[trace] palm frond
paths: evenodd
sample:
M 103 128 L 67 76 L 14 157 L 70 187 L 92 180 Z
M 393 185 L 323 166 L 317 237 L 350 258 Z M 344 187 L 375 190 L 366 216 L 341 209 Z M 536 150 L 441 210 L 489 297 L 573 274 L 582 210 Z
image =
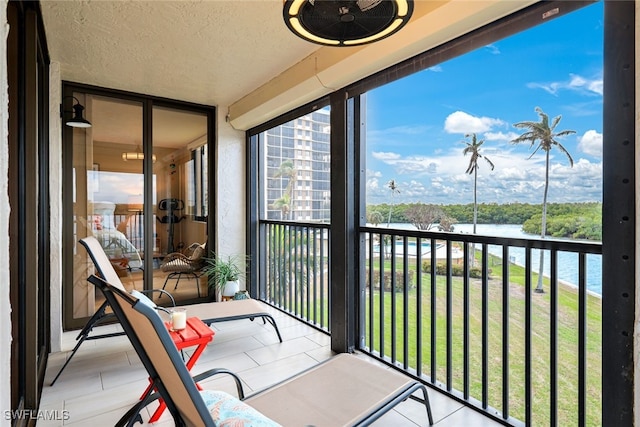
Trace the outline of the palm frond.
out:
M 570 163 L 570 166 L 573 167 L 573 162 L 574 164 L 572 157 L 566 148 L 561 144 L 557 142 L 556 141 L 556 145 L 559 150 L 566 155 Z
M 485 156 L 484 159 L 490 166 L 492 171 L 493 169 L 494 171 L 494 167 L 495 167 L 493 163 L 490 159 Z

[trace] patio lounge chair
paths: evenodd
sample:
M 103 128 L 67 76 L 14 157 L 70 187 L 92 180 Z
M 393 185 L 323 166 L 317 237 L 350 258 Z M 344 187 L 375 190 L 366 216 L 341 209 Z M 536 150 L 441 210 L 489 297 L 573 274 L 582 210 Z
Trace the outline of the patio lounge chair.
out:
M 282 338 L 274 318 L 265 309 L 264 304 L 254 299 L 244 299 L 221 302 L 213 302 L 185 305 L 189 317 L 199 317 L 205 324 L 210 325 L 214 323 L 234 320 L 262 318 L 264 323 L 270 323 L 274 328 L 280 343 Z M 95 266 L 97 273 L 113 286 L 118 287 L 121 291 L 126 292 L 125 288 L 113 266 L 96 237 L 89 236 L 79 240 L 86 249 Z M 106 321 L 113 320 L 113 314 L 105 312 L 109 302 L 105 301 L 85 325 L 76 338 L 77 342 L 69 357 L 51 383 L 53 385 L 83 342 L 87 340 L 97 339 L 123 335 L 123 333 L 114 333 L 90 336 L 92 329 L 96 326 Z M 169 295 L 173 299 L 168 292 L 161 290 L 155 290 Z
M 127 334 L 147 371 L 157 392 L 148 396 L 129 410 L 117 425 L 132 425 L 137 421 L 142 421 L 138 411 L 157 398 L 163 399 L 172 415 L 176 426 L 234 426 L 238 425 L 265 426 L 335 426 L 368 425 L 406 399 L 411 398 L 424 404 L 430 425 L 434 423 L 425 385 L 390 368 L 368 362 L 353 354 L 341 354 L 276 385 L 245 398 L 240 377 L 225 369 L 216 369 L 191 377 L 163 321 L 151 302 L 143 295 L 138 298 L 111 285 L 94 275 L 88 279 L 103 292 Z M 211 390 L 199 391 L 195 383 L 218 373 L 231 375 L 235 380 L 238 398 L 224 392 Z

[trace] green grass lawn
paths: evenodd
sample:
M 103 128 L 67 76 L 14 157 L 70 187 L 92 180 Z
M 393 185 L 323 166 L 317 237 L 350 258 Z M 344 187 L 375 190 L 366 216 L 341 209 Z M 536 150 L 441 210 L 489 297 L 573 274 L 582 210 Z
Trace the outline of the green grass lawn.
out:
M 406 295 L 408 308 L 407 324 L 404 326 L 404 294 L 384 292 L 382 304 L 384 312 L 384 351 L 380 349 L 380 322 L 374 320 L 373 337 L 366 335 L 366 345 L 391 357 L 392 321 L 395 325 L 396 343 L 396 361 L 404 363 L 404 330 L 408 331 L 406 339 L 409 366 L 416 370 L 418 353 L 422 358 L 422 372 L 429 376 L 431 371 L 431 280 L 429 275 L 423 273 L 420 302 L 415 287 Z M 558 426 L 577 425 L 578 399 L 578 295 L 576 289 L 560 284 L 558 291 L 557 361 L 558 379 Z M 509 269 L 508 319 L 509 341 L 508 355 L 509 393 L 509 415 L 521 420 L 525 420 L 525 311 L 524 268 L 510 264 Z M 550 424 L 550 303 L 549 282 L 545 280 L 546 294 L 532 293 L 532 322 L 531 339 L 532 425 Z M 502 268 L 499 258 L 490 255 L 489 265 L 492 270 L 488 287 L 488 391 L 487 400 L 489 405 L 502 411 L 503 333 L 503 307 Z M 601 399 L 601 298 L 588 295 L 587 307 L 587 425 L 600 426 Z M 469 384 L 471 397 L 482 401 L 482 285 L 480 279 L 471 279 L 469 289 Z M 464 383 L 463 355 L 464 303 L 463 279 L 454 276 L 451 282 L 452 329 L 451 352 L 451 387 L 461 391 Z M 446 332 L 447 328 L 446 305 L 446 280 L 444 276 L 436 276 L 436 342 L 435 346 L 436 380 L 446 384 L 447 376 Z M 373 319 L 379 319 L 381 293 L 375 290 Z M 368 303 L 366 309 L 367 328 L 365 334 L 369 333 L 370 310 Z M 419 322 L 421 322 L 421 348 L 417 347 Z M 421 320 L 416 318 L 418 303 L 422 310 Z M 537 274 L 532 273 L 532 287 L 536 286 Z M 400 271 L 402 267 L 400 258 L 395 267 Z M 384 269 L 389 272 L 390 266 L 387 262 Z M 392 309 L 395 304 L 395 315 L 392 320 Z M 415 265 L 409 265 L 410 269 L 416 270 Z

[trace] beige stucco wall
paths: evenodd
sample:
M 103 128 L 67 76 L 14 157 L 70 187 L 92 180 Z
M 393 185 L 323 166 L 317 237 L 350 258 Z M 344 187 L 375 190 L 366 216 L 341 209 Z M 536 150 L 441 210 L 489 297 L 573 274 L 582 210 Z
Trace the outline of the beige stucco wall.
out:
M 221 255 L 245 254 L 245 249 L 246 187 L 245 160 L 246 152 L 245 133 L 234 129 L 226 120 L 228 106 L 218 106 L 217 113 L 217 133 L 216 174 L 217 196 L 215 202 L 216 215 L 215 220 L 217 239 L 215 250 Z
M 8 236 L 9 203 L 8 188 L 8 109 L 7 44 L 8 26 L 6 14 L 7 0 L 0 0 L 0 20 L 3 24 L 0 28 L 0 72 L 0 200 L 0 236 Z M 4 349 L 0 354 L 0 410 L 11 409 L 10 353 L 11 339 L 11 307 L 9 301 L 9 243 L 8 238 L 0 238 L 0 347 Z M 5 419 L 3 411 L 0 415 L 0 425 L 9 427 L 10 421 Z

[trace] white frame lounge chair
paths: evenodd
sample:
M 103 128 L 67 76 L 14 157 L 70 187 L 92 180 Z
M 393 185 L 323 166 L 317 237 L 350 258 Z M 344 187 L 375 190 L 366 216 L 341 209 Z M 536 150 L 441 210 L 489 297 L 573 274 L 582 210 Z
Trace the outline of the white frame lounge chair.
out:
M 262 318 L 263 322 L 271 324 L 275 330 L 279 341 L 283 342 L 280 332 L 273 316 L 265 310 L 265 304 L 255 299 L 244 299 L 221 302 L 213 302 L 184 305 L 190 317 L 198 317 L 207 325 L 220 322 L 244 319 L 251 319 Z M 99 242 L 95 237 L 89 236 L 79 240 L 86 249 L 95 266 L 96 270 L 107 282 L 125 292 L 126 290 L 118 275 Z M 114 319 L 113 314 L 105 313 L 109 303 L 105 301 L 83 327 L 76 339 L 77 343 L 51 384 L 52 387 L 68 364 L 82 343 L 86 340 L 105 338 L 122 335 L 124 333 L 114 333 L 90 336 L 92 329 L 96 326 L 107 321 Z M 151 290 L 169 295 L 174 305 L 173 297 L 167 292 L 163 290 Z
M 137 421 L 142 421 L 138 412 L 156 398 L 162 398 L 173 417 L 176 426 L 225 426 L 250 425 L 254 427 L 267 426 L 301 426 L 328 427 L 369 425 L 403 401 L 411 398 L 424 404 L 430 426 L 433 421 L 427 390 L 425 385 L 393 369 L 369 362 L 352 354 L 341 354 L 276 385 L 245 398 L 240 378 L 228 370 L 216 369 L 192 377 L 185 365 L 168 332 L 165 324 L 149 300 L 142 295 L 140 299 L 109 284 L 95 275 L 88 280 L 102 291 L 132 343 L 158 392 L 144 399 L 129 410 L 117 425 L 132 425 Z M 218 373 L 230 374 L 234 378 L 238 392 L 238 399 L 224 392 L 209 390 L 199 391 L 195 383 Z

